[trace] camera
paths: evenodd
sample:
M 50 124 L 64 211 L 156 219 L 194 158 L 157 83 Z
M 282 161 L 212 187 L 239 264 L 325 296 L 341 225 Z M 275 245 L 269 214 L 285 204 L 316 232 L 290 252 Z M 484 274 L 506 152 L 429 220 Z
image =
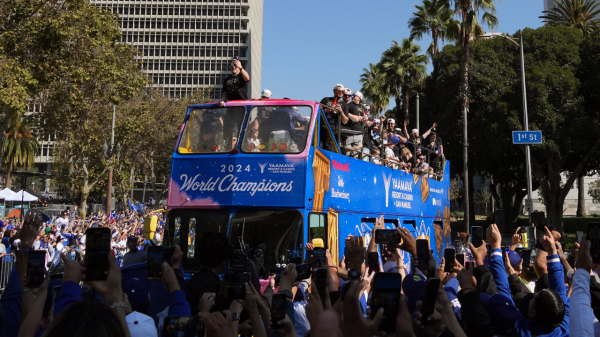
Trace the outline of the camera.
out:
M 256 249 L 250 248 L 249 245 L 245 245 L 243 250 L 239 249 L 234 250 L 234 258 L 229 261 L 229 270 L 225 277 L 231 282 L 238 283 L 244 283 L 249 281 L 254 284 L 258 282 L 258 278 L 264 262 L 263 251 L 264 244 L 262 244 Z

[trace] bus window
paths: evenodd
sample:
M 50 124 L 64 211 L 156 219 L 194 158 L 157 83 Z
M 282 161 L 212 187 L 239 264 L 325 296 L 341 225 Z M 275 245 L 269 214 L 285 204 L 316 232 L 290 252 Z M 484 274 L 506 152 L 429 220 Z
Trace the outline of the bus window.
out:
M 312 242 L 312 239 L 319 238 L 323 239 L 324 244 L 327 245 L 327 237 L 328 221 L 326 213 L 318 213 L 311 212 L 309 215 L 309 229 L 308 234 L 309 238 L 308 238 L 307 242 Z
M 263 153 L 298 153 L 304 150 L 308 133 L 308 127 L 312 113 L 312 108 L 308 106 L 261 106 L 259 107 L 254 107 L 250 112 L 241 148 L 243 152 L 250 153 L 258 152 Z
M 226 210 L 174 210 L 168 214 L 168 225 L 165 231 L 166 246 L 179 245 L 184 255 L 184 269 L 188 270 L 190 266 L 187 262 L 198 257 L 195 253 L 197 249 L 196 244 L 204 233 L 211 232 L 220 232 L 227 235 L 230 213 Z
M 216 153 L 226 153 L 230 152 L 237 146 L 239 134 L 245 113 L 245 107 L 228 107 L 226 108 L 196 109 L 191 111 L 178 146 L 178 153 L 183 154 Z
M 242 210 L 235 213 L 231 222 L 230 241 L 236 249 L 240 249 L 244 245 L 248 245 L 250 249 L 258 249 L 262 243 L 265 247 L 263 251 L 264 259 L 264 268 L 267 272 L 276 268 L 276 264 L 286 263 L 290 257 L 303 257 L 303 245 L 304 241 L 303 232 L 303 218 L 301 213 L 296 210 Z

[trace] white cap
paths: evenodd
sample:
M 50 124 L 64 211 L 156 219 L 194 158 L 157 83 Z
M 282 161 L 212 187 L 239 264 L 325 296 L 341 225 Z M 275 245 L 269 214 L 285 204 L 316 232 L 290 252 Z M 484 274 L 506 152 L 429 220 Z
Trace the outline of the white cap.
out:
M 370 105 L 365 105 L 365 109 L 370 110 Z
M 374 121 L 374 123 L 378 124 L 381 122 L 379 121 L 381 120 L 377 119 L 372 120 Z
M 395 124 L 395 120 L 393 118 L 389 118 L 388 120 L 388 124 L 393 123 Z
M 272 95 L 271 91 L 267 89 L 266 89 L 264 90 L 263 90 L 261 94 L 261 98 L 263 97 L 270 98 Z
M 362 101 L 363 95 L 361 92 L 357 91 L 355 91 L 353 95 L 356 96 L 358 96 Z
M 344 90 L 344 86 L 341 84 L 336 84 L 333 89 L 334 90 Z
M 417 129 L 412 129 L 411 134 L 417 133 L 420 131 Z
M 351 89 L 349 88 L 345 88 L 344 90 L 344 94 L 347 95 L 351 95 Z
M 157 337 L 158 335 L 157 329 L 154 323 L 154 321 L 151 317 L 136 311 L 134 311 L 126 316 L 126 322 L 128 326 L 130 333 L 131 337 L 140 337 L 144 336 Z

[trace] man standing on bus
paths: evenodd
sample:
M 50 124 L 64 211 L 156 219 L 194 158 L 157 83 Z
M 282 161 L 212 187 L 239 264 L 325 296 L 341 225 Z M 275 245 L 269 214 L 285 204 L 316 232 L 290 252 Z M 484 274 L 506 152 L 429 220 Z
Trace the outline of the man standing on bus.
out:
M 344 86 L 341 84 L 336 84 L 333 89 L 334 97 L 326 97 L 322 99 L 320 103 L 325 112 L 327 120 L 335 138 L 337 131 L 337 119 L 340 114 L 343 114 L 343 102 Z M 328 129 L 325 124 L 321 124 L 321 147 L 333 152 L 335 146 L 335 139 L 331 139 Z
M 352 130 L 361 132 L 361 134 L 355 135 L 351 135 L 347 138 L 346 138 L 344 146 L 348 149 L 352 149 L 352 151 L 357 151 L 361 150 L 362 146 L 363 133 L 363 115 L 361 101 L 363 96 L 361 92 L 355 91 L 352 97 L 352 101 L 344 107 L 344 113 L 348 119 L 346 126 Z M 365 153 L 369 153 L 368 151 Z
M 247 94 L 246 85 L 250 80 L 249 74 L 244 70 L 239 59 L 235 58 L 231 65 L 232 74 L 225 78 L 223 83 L 223 87 L 222 98 L 220 102 L 220 106 L 223 107 L 228 100 L 244 100 L 248 99 Z

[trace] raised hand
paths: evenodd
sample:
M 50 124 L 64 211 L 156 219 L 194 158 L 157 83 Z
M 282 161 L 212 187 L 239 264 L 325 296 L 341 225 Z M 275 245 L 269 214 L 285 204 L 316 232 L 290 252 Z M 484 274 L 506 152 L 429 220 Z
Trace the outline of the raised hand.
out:
M 492 224 L 487 228 L 486 233 L 486 235 L 492 249 L 500 249 L 501 247 L 501 234 L 496 224 Z
M 410 231 L 406 228 L 402 228 L 398 227 L 396 229 L 400 235 L 400 236 L 402 240 L 402 244 L 400 245 L 400 249 L 412 254 L 415 256 L 417 255 L 416 244 L 416 240 L 415 238 Z
M 343 302 L 344 324 L 342 328 L 345 337 L 350 337 L 354 336 L 358 337 L 369 336 L 373 336 L 376 332 L 383 318 L 383 308 L 380 308 L 372 320 L 364 316 L 360 305 L 359 298 L 362 294 L 363 285 L 362 282 L 353 281 L 348 290 Z
M 546 227 L 544 227 L 545 229 L 546 234 L 543 236 L 542 240 L 542 244 L 547 252 L 552 255 L 558 254 L 557 253 L 556 242 L 552 232 Z

